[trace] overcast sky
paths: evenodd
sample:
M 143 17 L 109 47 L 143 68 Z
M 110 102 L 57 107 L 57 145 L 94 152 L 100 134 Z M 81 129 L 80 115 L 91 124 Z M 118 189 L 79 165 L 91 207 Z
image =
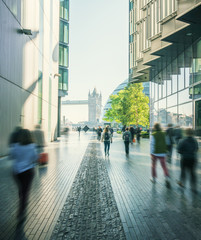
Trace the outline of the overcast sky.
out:
M 72 0 L 70 3 L 70 19 L 69 23 L 70 29 L 70 39 L 69 50 L 70 54 L 69 65 L 69 96 L 62 99 L 75 100 L 87 100 L 89 90 L 92 91 L 94 87 L 103 95 L 103 107 L 107 100 L 108 97 L 119 84 L 128 78 L 128 22 L 129 17 L 128 0 L 104 0 L 100 1 L 92 0 Z M 71 121 L 75 122 L 88 120 L 88 110 L 87 106 L 66 106 L 62 108 L 62 116 L 66 116 Z

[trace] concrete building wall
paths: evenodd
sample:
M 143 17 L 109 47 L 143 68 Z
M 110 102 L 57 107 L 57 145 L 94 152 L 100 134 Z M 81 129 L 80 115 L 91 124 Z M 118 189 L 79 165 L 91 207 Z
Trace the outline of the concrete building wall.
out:
M 26 1 L 6 1 L 0 0 L 0 91 L 0 126 L 1 130 L 0 147 L 0 156 L 7 154 L 8 150 L 8 142 L 10 134 L 16 126 L 20 125 L 33 131 L 35 124 L 41 124 L 42 128 L 45 132 L 46 140 L 50 141 L 54 139 L 57 121 L 58 82 L 58 78 L 54 78 L 54 74 L 58 72 L 58 53 L 59 31 L 59 1 L 36 1 L 32 0 Z M 30 29 L 33 35 L 27 35 L 22 33 L 22 29 Z

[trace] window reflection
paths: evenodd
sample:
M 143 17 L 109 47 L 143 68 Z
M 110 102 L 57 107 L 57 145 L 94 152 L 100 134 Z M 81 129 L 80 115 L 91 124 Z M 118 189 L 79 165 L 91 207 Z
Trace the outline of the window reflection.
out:
M 167 107 L 171 107 L 177 105 L 177 94 L 177 93 L 170 96 L 167 97 Z
M 185 74 L 184 68 L 180 68 L 180 74 L 178 76 L 178 89 L 180 90 L 184 89 L 185 76 L 184 72 Z
M 201 84 L 197 84 L 199 85 L 194 86 L 193 91 L 193 98 L 196 99 L 201 98 Z
M 167 111 L 167 123 L 172 123 L 173 125 L 177 125 L 178 114 L 177 113 L 177 107 L 171 107 L 173 108 L 168 108 Z
M 178 98 L 179 104 L 182 104 L 187 102 L 191 100 L 192 98 L 192 96 L 189 90 L 189 88 L 186 89 L 182 91 L 178 92 Z
M 189 103 L 181 105 L 180 104 L 178 108 L 179 118 L 179 124 L 180 126 L 185 128 L 186 127 L 192 127 L 193 125 L 193 121 L 192 106 L 192 102 Z

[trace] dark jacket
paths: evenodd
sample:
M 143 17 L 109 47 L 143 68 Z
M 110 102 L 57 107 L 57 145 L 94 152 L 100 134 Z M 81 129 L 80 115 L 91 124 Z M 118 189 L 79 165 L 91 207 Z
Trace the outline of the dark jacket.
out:
M 180 153 L 183 159 L 197 159 L 196 154 L 198 150 L 198 144 L 196 139 L 192 137 L 187 137 L 185 138 L 179 142 L 177 149 L 178 153 Z
M 172 127 L 168 128 L 166 131 L 167 141 L 167 145 L 171 145 L 169 146 L 173 145 L 174 141 L 173 138 L 174 140 L 174 131 Z

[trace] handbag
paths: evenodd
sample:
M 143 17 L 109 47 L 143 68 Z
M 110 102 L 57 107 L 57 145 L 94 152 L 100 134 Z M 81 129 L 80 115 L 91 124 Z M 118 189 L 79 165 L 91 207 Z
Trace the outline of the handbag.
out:
M 44 153 L 40 153 L 39 156 L 38 163 L 41 165 L 47 164 L 49 159 L 48 158 L 48 153 L 42 152 Z
M 135 137 L 133 140 L 133 143 L 135 143 Z

